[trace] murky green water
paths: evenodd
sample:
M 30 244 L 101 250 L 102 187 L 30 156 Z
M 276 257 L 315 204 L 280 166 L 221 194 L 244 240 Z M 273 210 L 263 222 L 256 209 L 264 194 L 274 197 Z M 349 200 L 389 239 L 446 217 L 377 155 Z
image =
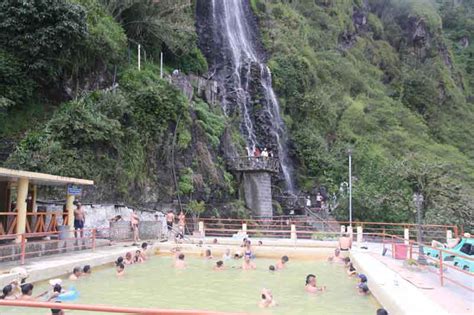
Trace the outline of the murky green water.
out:
M 116 278 L 114 266 L 93 271 L 90 277 L 80 279 L 74 284 L 80 293 L 80 297 L 75 303 L 104 304 L 122 306 L 167 308 L 242 312 L 264 314 L 375 314 L 378 304 L 373 297 L 359 296 L 355 290 L 356 280 L 348 278 L 342 266 L 322 261 L 292 261 L 291 257 L 286 270 L 271 273 L 267 267 L 276 261 L 265 259 L 256 259 L 257 271 L 244 271 L 230 267 L 240 265 L 241 261 L 231 261 L 227 263 L 228 270 L 221 272 L 211 270 L 216 261 L 208 261 L 201 258 L 187 258 L 188 267 L 185 271 L 172 269 L 172 257 L 154 256 L 144 264 L 128 266 L 124 278 Z M 327 291 L 317 296 L 307 294 L 304 290 L 305 277 L 309 272 L 318 275 L 318 285 L 327 285 Z M 257 306 L 262 288 L 270 288 L 279 305 L 271 309 L 261 309 Z M 49 314 L 47 310 L 19 309 L 0 309 L 0 314 L 5 315 Z M 34 294 L 38 294 L 49 286 L 42 282 L 35 287 Z M 86 314 L 78 311 L 67 311 L 66 314 Z M 63 286 L 68 287 L 71 282 L 65 279 Z

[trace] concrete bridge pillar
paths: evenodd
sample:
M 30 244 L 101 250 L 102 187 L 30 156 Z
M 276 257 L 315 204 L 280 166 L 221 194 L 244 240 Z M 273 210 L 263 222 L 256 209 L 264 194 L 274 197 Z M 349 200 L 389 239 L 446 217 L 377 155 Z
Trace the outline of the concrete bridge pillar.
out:
M 261 171 L 257 172 L 247 172 L 243 173 L 243 179 L 242 183 L 245 202 L 247 207 L 251 209 L 253 213 L 253 215 L 257 216 L 272 217 L 272 202 L 271 179 L 271 172 L 266 172 Z

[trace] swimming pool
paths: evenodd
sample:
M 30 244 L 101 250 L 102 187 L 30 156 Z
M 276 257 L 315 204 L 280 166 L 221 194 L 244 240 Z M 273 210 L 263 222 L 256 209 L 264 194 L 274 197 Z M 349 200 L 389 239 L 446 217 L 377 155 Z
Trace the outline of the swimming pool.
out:
M 104 304 L 121 306 L 149 307 L 242 312 L 264 314 L 374 314 L 379 305 L 372 296 L 359 296 L 356 291 L 356 280 L 348 278 L 343 267 L 337 264 L 331 264 L 325 261 L 295 260 L 290 259 L 286 270 L 274 272 L 268 271 L 268 266 L 276 263 L 275 259 L 256 259 L 257 270 L 247 271 L 231 268 L 240 266 L 242 260 L 225 262 L 228 270 L 217 272 L 212 270 L 216 260 L 206 260 L 202 258 L 188 255 L 187 259 L 188 269 L 178 270 L 172 268 L 173 257 L 165 256 L 154 256 L 143 264 L 127 266 L 125 277 L 116 278 L 115 268 L 111 266 L 94 270 L 91 276 L 85 277 L 74 283 L 81 296 L 75 303 L 94 304 Z M 318 285 L 327 285 L 327 291 L 317 296 L 307 294 L 304 290 L 305 276 L 310 273 L 316 274 L 318 278 Z M 280 304 L 273 309 L 260 309 L 257 305 L 262 287 L 272 289 L 275 300 Z M 38 310 L 25 308 L 1 309 L 1 314 L 14 315 L 45 314 L 45 310 Z M 35 286 L 34 295 L 38 294 L 48 288 L 48 283 L 40 283 Z M 79 311 L 67 311 L 67 314 L 87 314 Z M 64 279 L 63 286 L 67 288 L 72 283 Z

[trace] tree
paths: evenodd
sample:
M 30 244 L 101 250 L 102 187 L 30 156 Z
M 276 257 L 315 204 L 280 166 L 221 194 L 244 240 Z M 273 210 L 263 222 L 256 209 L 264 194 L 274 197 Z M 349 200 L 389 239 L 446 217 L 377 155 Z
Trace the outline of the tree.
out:
M 48 83 L 56 78 L 57 74 L 67 65 L 69 60 L 77 53 L 77 46 L 87 37 L 86 11 L 79 5 L 63 0 L 13 0 L 0 2 L 0 46 L 25 63 L 28 72 L 37 82 Z
M 196 44 L 194 42 L 196 37 L 192 15 L 192 1 L 186 0 L 163 0 L 159 1 L 147 0 L 100 0 L 110 13 L 124 28 L 128 37 L 133 41 L 149 47 L 160 48 L 162 43 L 172 52 L 178 54 L 186 54 L 190 52 Z

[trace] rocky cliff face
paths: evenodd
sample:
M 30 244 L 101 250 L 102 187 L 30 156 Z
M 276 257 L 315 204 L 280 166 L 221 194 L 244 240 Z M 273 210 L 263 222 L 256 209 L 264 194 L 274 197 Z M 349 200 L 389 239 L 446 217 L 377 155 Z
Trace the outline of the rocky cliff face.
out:
M 256 19 L 251 10 L 249 1 L 232 0 L 228 1 L 207 1 L 201 0 L 196 3 L 196 25 L 199 38 L 199 46 L 208 60 L 209 68 L 209 76 L 218 82 L 222 91 L 221 105 L 227 115 L 236 119 L 239 123 L 241 133 L 245 140 L 247 147 L 251 150 L 256 147 L 267 148 L 279 157 L 282 170 L 281 178 L 285 181 L 287 190 L 293 190 L 290 161 L 287 156 L 286 141 L 286 131 L 280 115 L 278 102 L 272 88 L 271 74 L 265 63 L 266 57 L 261 43 Z

